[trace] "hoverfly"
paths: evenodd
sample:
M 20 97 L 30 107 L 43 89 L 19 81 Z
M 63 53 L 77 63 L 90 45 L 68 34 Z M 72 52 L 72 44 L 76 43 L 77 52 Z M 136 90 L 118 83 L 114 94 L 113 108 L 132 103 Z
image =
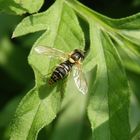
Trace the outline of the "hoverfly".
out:
M 86 94 L 88 89 L 87 86 L 87 84 L 81 69 L 81 63 L 85 56 L 84 53 L 84 51 L 77 49 L 68 54 L 67 54 L 62 51 L 55 48 L 43 46 L 37 46 L 36 48 L 35 46 L 35 51 L 39 54 L 47 55 L 49 57 L 53 57 L 58 58 L 62 60 L 63 60 L 63 62 L 59 64 L 60 65 L 56 67 L 52 73 L 48 81 L 49 84 L 51 84 L 55 83 L 59 80 L 64 78 L 64 77 L 68 76 L 71 71 L 72 71 L 72 67 L 74 67 L 73 70 L 73 77 L 76 85 L 78 89 L 82 94 Z

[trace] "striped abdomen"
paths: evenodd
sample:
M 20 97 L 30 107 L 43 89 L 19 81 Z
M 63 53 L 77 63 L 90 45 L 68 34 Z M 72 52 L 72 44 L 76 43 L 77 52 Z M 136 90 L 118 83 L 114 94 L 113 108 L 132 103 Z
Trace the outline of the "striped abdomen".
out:
M 57 67 L 56 68 L 52 74 L 49 81 L 49 84 L 53 84 L 53 83 L 58 81 L 58 80 L 62 79 L 66 76 L 67 76 L 70 71 L 71 71 L 73 64 L 68 60 L 62 63 Z

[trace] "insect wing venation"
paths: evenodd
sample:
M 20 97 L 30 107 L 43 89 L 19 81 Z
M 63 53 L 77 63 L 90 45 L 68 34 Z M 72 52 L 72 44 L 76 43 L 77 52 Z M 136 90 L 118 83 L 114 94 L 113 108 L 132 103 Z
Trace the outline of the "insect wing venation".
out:
M 87 83 L 85 78 L 80 68 L 76 67 L 75 68 L 73 71 L 73 75 L 75 83 L 78 89 L 82 94 L 86 94 L 88 90 Z
M 35 46 L 35 51 L 39 54 L 43 54 L 48 56 L 49 57 L 54 57 L 65 60 L 67 59 L 67 57 L 66 53 L 65 53 L 62 51 L 55 48 L 42 46 L 37 46 L 36 48 Z

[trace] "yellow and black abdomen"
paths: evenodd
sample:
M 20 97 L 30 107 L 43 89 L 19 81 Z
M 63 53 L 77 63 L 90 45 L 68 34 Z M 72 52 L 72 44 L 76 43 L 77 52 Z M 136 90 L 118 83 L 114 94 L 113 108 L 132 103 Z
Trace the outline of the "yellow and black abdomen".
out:
M 56 67 L 51 76 L 49 82 L 49 84 L 52 84 L 56 82 L 61 79 L 62 79 L 66 76 L 68 75 L 72 68 L 72 66 L 75 65 L 68 60 L 62 63 L 57 67 Z

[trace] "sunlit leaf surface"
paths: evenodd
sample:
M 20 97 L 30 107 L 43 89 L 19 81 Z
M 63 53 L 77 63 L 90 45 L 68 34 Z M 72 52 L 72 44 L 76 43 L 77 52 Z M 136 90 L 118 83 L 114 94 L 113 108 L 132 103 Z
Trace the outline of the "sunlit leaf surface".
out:
M 25 0 L 27 1 L 23 0 L 1 0 L 0 3 L 0 12 L 4 12 L 10 14 L 20 15 L 26 13 L 34 13 L 38 11 L 41 7 L 44 1 L 45 0 L 32 1 L 34 0 Z
M 16 37 L 43 30 L 44 32 L 35 43 L 29 55 L 29 63 L 33 69 L 35 74 L 35 86 L 22 100 L 16 111 L 14 120 L 11 126 L 11 134 L 10 136 L 11 140 L 32 140 L 37 138 L 37 134 L 44 126 L 50 124 L 57 114 L 61 109 L 62 112 L 58 119 L 52 140 L 61 139 L 67 139 L 65 134 L 61 134 L 60 130 L 67 124 L 68 126 L 70 121 L 73 125 L 68 128 L 72 130 L 74 121 L 83 121 L 87 106 L 88 117 L 92 131 L 91 139 L 96 140 L 128 140 L 130 137 L 129 110 L 129 101 L 130 89 L 125 70 L 128 69 L 138 73 L 140 73 L 140 23 L 140 14 L 135 15 L 121 19 L 111 19 L 93 11 L 74 0 L 56 0 L 55 2 L 47 11 L 29 16 L 22 20 L 16 28 L 12 37 Z M 75 93 L 79 94 L 74 90 L 66 90 L 68 89 L 77 88 L 68 84 L 65 91 L 66 84 L 63 80 L 54 86 L 48 86 L 47 79 L 48 81 L 48 75 L 52 70 L 54 66 L 60 62 L 48 58 L 48 56 L 37 54 L 34 49 L 35 47 L 40 45 L 52 47 L 59 49 L 65 52 L 70 52 L 76 48 L 84 50 L 85 44 L 84 34 L 78 21 L 78 18 L 82 18 L 89 26 L 89 46 L 86 46 L 88 52 L 83 63 L 83 68 L 84 72 L 88 72 L 87 76 L 89 76 L 88 85 L 88 94 L 82 97 L 78 96 L 68 101 L 72 104 L 64 106 L 67 110 L 64 109 L 60 102 L 67 101 L 68 94 Z M 77 127 L 77 131 L 72 139 L 81 139 L 80 134 L 84 128 L 82 128 L 80 123 Z M 80 114 L 79 119 L 75 118 L 77 113 Z M 64 129 L 67 134 L 69 129 Z M 70 75 L 67 80 L 71 79 Z M 80 103 L 81 99 L 84 103 Z M 81 104 L 77 105 L 77 103 Z

